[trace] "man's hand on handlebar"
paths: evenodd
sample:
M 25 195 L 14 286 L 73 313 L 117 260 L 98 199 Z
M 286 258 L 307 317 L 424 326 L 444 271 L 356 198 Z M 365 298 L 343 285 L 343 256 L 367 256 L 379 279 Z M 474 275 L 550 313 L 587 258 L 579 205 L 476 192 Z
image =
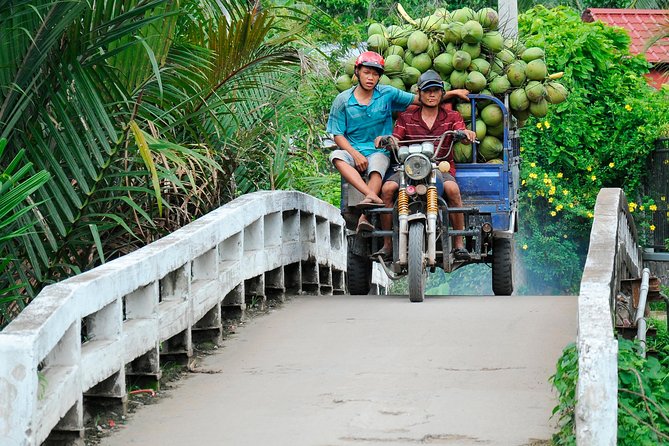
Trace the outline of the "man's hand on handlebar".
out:
M 459 132 L 458 139 L 470 143 L 477 141 L 476 138 L 476 134 L 474 131 L 470 130 L 460 130 Z
M 375 143 L 375 147 L 382 148 L 390 148 L 398 145 L 398 141 L 394 136 L 390 135 L 383 135 L 375 138 L 374 145 Z
M 469 91 L 466 89 L 453 89 L 455 90 L 450 90 L 445 93 L 442 100 L 447 101 L 452 99 L 455 97 L 464 101 L 469 101 L 469 96 L 468 98 Z

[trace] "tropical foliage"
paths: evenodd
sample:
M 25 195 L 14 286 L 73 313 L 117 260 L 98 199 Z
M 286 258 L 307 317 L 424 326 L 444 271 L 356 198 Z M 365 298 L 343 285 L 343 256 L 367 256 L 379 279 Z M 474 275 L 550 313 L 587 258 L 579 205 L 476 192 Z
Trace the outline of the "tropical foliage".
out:
M 301 63 L 295 37 L 300 30 L 303 16 L 297 9 L 277 15 L 275 10 L 236 0 L 144 0 L 87 2 L 78 0 L 0 0 L 0 136 L 7 140 L 2 167 L 18 191 L 12 197 L 0 196 L 11 208 L 2 240 L 0 327 L 45 285 L 130 251 L 190 221 L 235 196 L 267 182 L 267 172 L 261 169 L 285 144 L 277 144 L 276 113 L 299 79 Z M 30 186 L 18 181 L 28 172 L 35 175 Z M 29 198 L 20 201 L 19 191 Z

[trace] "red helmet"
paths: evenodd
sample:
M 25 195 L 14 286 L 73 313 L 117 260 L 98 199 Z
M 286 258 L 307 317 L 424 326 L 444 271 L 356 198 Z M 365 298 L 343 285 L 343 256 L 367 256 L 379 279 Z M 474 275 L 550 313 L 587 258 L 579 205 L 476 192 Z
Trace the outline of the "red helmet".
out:
M 360 66 L 364 66 L 368 67 L 375 68 L 383 73 L 384 71 L 384 58 L 379 54 L 375 52 L 371 51 L 366 51 L 359 55 L 355 62 L 355 69 L 359 68 Z

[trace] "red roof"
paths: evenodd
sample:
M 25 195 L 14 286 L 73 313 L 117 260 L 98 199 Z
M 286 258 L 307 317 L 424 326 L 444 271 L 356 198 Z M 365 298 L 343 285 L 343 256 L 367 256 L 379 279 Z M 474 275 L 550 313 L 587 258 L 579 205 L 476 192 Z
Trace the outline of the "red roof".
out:
M 609 25 L 625 28 L 628 32 L 631 38 L 630 52 L 634 54 L 642 54 L 646 41 L 669 25 L 669 10 L 629 9 L 619 9 L 587 8 L 582 15 L 582 19 L 587 22 L 599 20 Z M 653 63 L 669 63 L 669 37 L 660 40 L 650 47 L 646 53 L 646 59 Z

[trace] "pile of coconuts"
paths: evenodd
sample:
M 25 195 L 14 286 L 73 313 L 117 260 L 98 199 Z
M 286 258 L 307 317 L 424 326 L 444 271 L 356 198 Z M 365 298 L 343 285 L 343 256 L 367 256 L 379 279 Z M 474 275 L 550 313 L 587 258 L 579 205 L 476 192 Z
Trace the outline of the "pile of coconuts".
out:
M 541 118 L 547 114 L 549 104 L 559 104 L 566 99 L 569 91 L 558 81 L 563 73 L 548 74 L 543 48 L 534 47 L 527 48 L 518 40 L 505 38 L 498 29 L 499 16 L 493 8 L 484 8 L 477 12 L 467 7 L 450 11 L 439 7 L 431 15 L 413 20 L 398 3 L 397 8 L 406 24 L 385 26 L 381 23 L 372 23 L 368 29 L 367 50 L 378 52 L 385 58 L 385 71 L 379 82 L 403 90 L 416 92 L 419 75 L 430 69 L 437 71 L 444 81 L 446 90 L 465 88 L 471 92 L 498 97 L 503 101 L 507 100 L 513 119 L 511 125 L 521 127 L 530 116 Z M 501 163 L 503 130 L 503 113 L 496 104 L 477 100 L 476 115 L 476 131 L 479 144 L 478 149 L 479 161 Z M 343 91 L 358 83 L 354 73 L 356 55 L 344 62 L 343 73 L 335 80 L 338 91 Z M 454 147 L 455 162 L 472 162 L 472 146 L 458 143 Z M 456 106 L 471 129 L 472 114 L 471 103 L 461 103 Z

